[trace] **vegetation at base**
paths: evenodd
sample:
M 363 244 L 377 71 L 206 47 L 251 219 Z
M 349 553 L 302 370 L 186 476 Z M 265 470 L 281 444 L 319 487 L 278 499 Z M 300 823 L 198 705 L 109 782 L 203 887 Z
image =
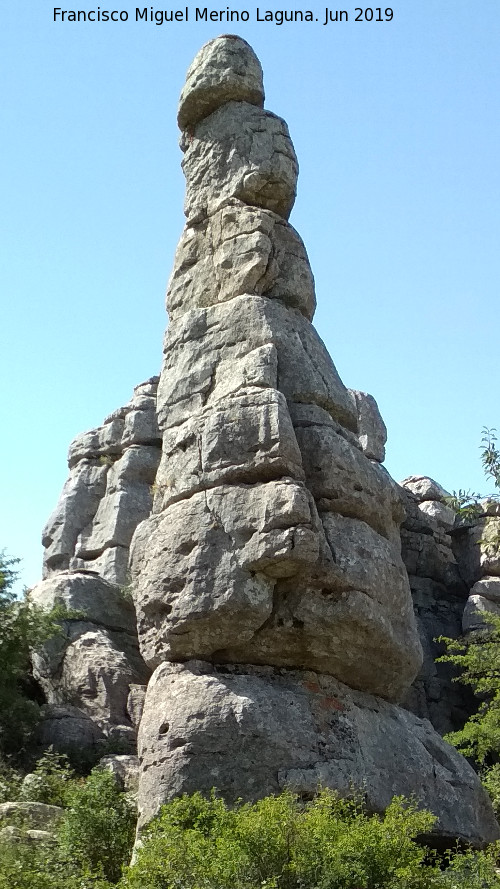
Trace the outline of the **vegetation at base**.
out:
M 311 801 L 304 804 L 290 792 L 230 808 L 214 794 L 207 800 L 199 793 L 174 800 L 165 806 L 147 829 L 135 863 L 126 868 L 132 849 L 135 815 L 125 795 L 120 792 L 111 773 L 96 769 L 86 780 L 67 776 L 67 765 L 61 764 L 61 782 L 69 786 L 68 803 L 62 823 L 51 842 L 16 842 L 0 840 L 0 889 L 493 889 L 500 886 L 496 868 L 496 850 L 452 854 L 447 858 L 439 858 L 418 841 L 418 837 L 429 832 L 436 818 L 411 802 L 395 797 L 383 816 L 368 815 L 358 800 L 342 800 L 330 791 L 322 791 Z M 46 765 L 38 769 L 38 774 L 46 773 Z M 53 771 L 47 786 L 53 787 Z
M 368 815 L 358 800 L 343 800 L 331 791 L 323 790 L 311 801 L 305 804 L 289 792 L 251 804 L 242 804 L 230 810 L 215 794 L 208 801 L 199 794 L 174 800 L 163 808 L 147 830 L 134 865 L 127 870 L 120 885 L 125 889 L 385 889 L 486 889 L 500 885 L 496 872 L 494 852 L 453 855 L 445 861 L 438 859 L 416 839 L 429 833 L 436 819 L 430 813 L 419 810 L 413 802 L 395 797 L 383 816 Z
M 0 551 L 0 756 L 17 757 L 24 750 L 39 716 L 39 707 L 32 695 L 30 664 L 30 649 L 38 647 L 46 640 L 60 631 L 60 620 L 69 614 L 61 607 L 46 611 L 31 603 L 25 592 L 24 598 L 18 599 L 12 589 L 18 575 L 16 568 L 20 560 L 6 556 L 4 551 Z
M 437 660 L 451 663 L 460 669 L 460 673 L 456 678 L 460 683 L 469 685 L 480 700 L 478 712 L 470 717 L 461 730 L 448 734 L 445 739 L 466 755 L 473 757 L 481 766 L 492 756 L 498 756 L 500 752 L 500 616 L 487 612 L 483 612 L 481 618 L 487 626 L 483 629 L 474 631 L 467 637 L 457 640 L 439 636 L 439 641 L 446 643 L 447 652 Z
M 500 818 L 500 615 L 484 611 L 481 616 L 485 628 L 476 630 L 461 639 L 439 637 L 438 641 L 446 645 L 446 653 L 436 660 L 453 664 L 461 671 L 454 680 L 471 687 L 479 701 L 478 711 L 470 717 L 462 729 L 448 734 L 444 738 L 465 755 L 473 758 L 482 768 L 481 776 L 483 784 L 491 797 L 497 818 Z M 464 522 L 473 521 L 484 515 L 481 499 L 496 500 L 500 497 L 500 453 L 498 449 L 496 429 L 483 428 L 481 444 L 481 458 L 486 477 L 492 480 L 498 494 L 483 499 L 479 495 L 461 491 L 449 501 Z M 495 526 L 491 529 L 486 526 L 480 545 L 492 554 L 500 548 L 500 534 Z
M 120 790 L 111 772 L 95 768 L 86 779 L 76 777 L 64 757 L 49 751 L 40 760 L 27 786 L 21 784 L 16 798 L 64 806 L 65 811 L 61 822 L 50 841 L 13 842 L 8 839 L 0 840 L 0 889 L 107 889 L 117 884 L 121 877 L 123 868 L 130 860 L 135 833 L 136 815 L 135 808 Z

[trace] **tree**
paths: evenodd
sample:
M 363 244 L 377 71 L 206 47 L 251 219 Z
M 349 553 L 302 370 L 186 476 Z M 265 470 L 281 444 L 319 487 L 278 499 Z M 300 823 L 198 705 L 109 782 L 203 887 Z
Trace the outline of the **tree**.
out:
M 483 771 L 483 781 L 493 801 L 498 815 L 500 811 L 500 764 L 494 761 L 500 757 L 500 615 L 484 612 L 482 616 L 484 628 L 473 632 L 467 637 L 456 640 L 444 636 L 438 639 L 446 645 L 446 653 L 436 660 L 451 663 L 462 671 L 455 680 L 470 686 L 480 701 L 477 712 L 469 718 L 461 730 L 447 734 L 444 738 L 466 755 L 474 757 L 480 765 L 489 764 L 490 768 Z M 496 429 L 483 428 L 481 444 L 481 457 L 485 476 L 493 481 L 496 491 L 500 492 L 500 452 L 497 446 Z M 464 522 L 473 521 L 485 515 L 481 499 L 498 500 L 499 493 L 487 498 L 468 492 L 459 491 L 452 502 Z M 498 549 L 500 542 L 498 531 L 486 535 L 482 545 Z
M 60 629 L 57 620 L 61 615 L 61 608 L 46 612 L 32 604 L 26 596 L 19 599 L 12 589 L 18 574 L 16 567 L 21 560 L 6 556 L 4 551 L 0 551 L 0 755 L 14 755 L 23 750 L 35 724 L 39 711 L 37 703 L 28 695 L 30 681 L 30 649 L 38 646 Z

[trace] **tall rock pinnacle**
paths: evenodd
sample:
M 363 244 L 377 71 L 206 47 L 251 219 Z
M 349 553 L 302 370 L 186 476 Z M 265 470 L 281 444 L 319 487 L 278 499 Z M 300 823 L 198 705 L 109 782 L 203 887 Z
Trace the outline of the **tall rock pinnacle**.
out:
M 154 515 L 136 532 L 133 560 L 141 651 L 149 666 L 200 657 L 217 663 L 261 664 L 317 670 L 391 700 L 398 699 L 412 682 L 421 660 L 407 576 L 400 555 L 398 524 L 402 514 L 398 490 L 382 466 L 362 452 L 358 415 L 368 403 L 344 387 L 323 344 L 310 322 L 315 308 L 314 282 L 304 245 L 286 219 L 294 201 L 298 166 L 285 122 L 254 104 L 263 99 L 259 64 L 250 47 L 238 37 L 221 37 L 204 46 L 189 70 L 180 105 L 184 172 L 187 180 L 186 223 L 177 251 L 166 300 L 170 316 L 156 406 L 164 446 L 157 476 Z M 374 400 L 369 403 L 371 426 L 382 427 Z
M 399 490 L 380 463 L 384 456 L 385 428 L 372 397 L 346 389 L 311 322 L 315 307 L 314 283 L 304 244 L 287 220 L 295 198 L 298 164 L 285 122 L 264 109 L 260 65 L 251 48 L 237 36 L 223 36 L 204 45 L 188 71 L 178 113 L 186 183 L 185 222 L 166 296 L 169 317 L 157 397 L 158 424 L 163 440 L 152 516 L 137 527 L 131 546 L 131 567 L 141 653 L 153 675 L 148 685 L 138 740 L 141 765 L 139 799 L 141 824 L 148 820 L 163 801 L 178 793 L 216 787 L 229 799 L 258 797 L 287 787 L 309 794 L 321 784 L 344 790 L 362 786 L 372 809 L 383 809 L 394 793 L 419 793 L 422 802 L 439 815 L 442 836 L 496 836 L 493 817 L 477 780 L 467 765 L 426 723 L 392 704 L 405 694 L 420 667 L 422 654 L 414 619 L 407 574 L 400 556 L 399 524 L 404 515 Z
M 345 793 L 359 787 L 372 811 L 383 811 L 394 795 L 414 795 L 440 818 L 436 830 L 441 838 L 482 843 L 499 835 L 489 802 L 472 768 L 423 720 L 399 706 L 420 668 L 422 655 L 401 548 L 402 492 L 383 467 L 386 430 L 373 397 L 346 389 L 312 323 L 316 303 L 314 282 L 303 240 L 287 221 L 295 199 L 298 165 L 286 123 L 263 107 L 262 70 L 252 48 L 239 37 L 227 35 L 206 43 L 189 69 L 178 112 L 186 187 L 185 222 L 166 295 L 169 318 L 160 378 L 137 388 L 130 404 L 111 415 L 100 428 L 77 438 L 70 450 L 70 477 L 44 533 L 46 579 L 32 594 L 36 602 L 63 602 L 88 614 L 86 620 L 68 617 L 66 635 L 57 650 L 45 649 L 33 666 L 53 711 L 48 731 L 51 740 L 63 718 L 77 736 L 124 738 L 133 745 L 138 725 L 140 826 L 149 821 L 164 801 L 180 793 L 216 789 L 228 799 L 253 799 L 285 789 L 311 795 L 321 784 Z M 422 523 L 410 515 L 406 550 L 420 547 Z M 118 587 L 126 577 L 128 552 L 135 612 Z M 442 536 L 424 524 L 425 538 L 443 555 Z

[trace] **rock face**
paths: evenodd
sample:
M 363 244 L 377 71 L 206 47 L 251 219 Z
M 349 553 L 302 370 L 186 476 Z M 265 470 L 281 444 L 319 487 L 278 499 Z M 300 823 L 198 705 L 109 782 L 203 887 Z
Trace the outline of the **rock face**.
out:
M 31 600 L 42 607 L 65 606 L 69 617 L 62 622 L 62 631 L 33 656 L 33 672 L 46 697 L 45 717 L 40 728 L 40 744 L 53 744 L 59 749 L 91 749 L 104 740 L 113 741 L 125 750 L 136 751 L 136 726 L 134 716 L 135 687 L 146 685 L 150 673 L 139 652 L 134 607 L 127 590 L 129 546 L 136 525 L 150 513 L 152 504 L 152 487 L 160 457 L 160 441 L 156 418 L 156 377 L 135 388 L 132 400 L 107 418 L 101 427 L 78 436 L 70 446 L 68 458 L 70 473 L 57 506 L 43 532 L 45 579 L 30 592 Z
M 44 579 L 66 569 L 92 570 L 113 583 L 125 584 L 127 580 L 128 548 L 137 523 L 149 515 L 151 508 L 151 489 L 160 457 L 160 441 L 155 412 L 157 378 L 152 378 L 135 388 L 133 397 L 128 404 L 112 413 L 99 428 L 78 436 L 70 445 L 68 459 L 70 474 L 55 510 L 45 526 L 42 537 L 44 549 Z
M 402 555 L 409 577 L 418 629 L 424 654 L 423 664 L 416 679 L 404 699 L 403 704 L 420 717 L 429 719 L 437 730 L 442 734 L 461 728 L 466 720 L 476 709 L 473 696 L 469 689 L 453 681 L 456 672 L 449 664 L 437 664 L 436 659 L 444 650 L 444 646 L 434 640 L 441 635 L 456 638 L 462 634 L 462 618 L 468 595 L 468 589 L 453 551 L 451 534 L 456 516 L 446 503 L 447 492 L 433 480 L 426 477 L 412 476 L 401 483 L 405 505 L 406 517 L 401 527 Z
M 142 721 L 139 738 L 142 760 L 140 798 L 143 823 L 155 814 L 157 799 L 184 792 L 207 791 L 215 785 L 230 802 L 240 798 L 251 800 L 287 789 L 309 797 L 321 786 L 333 787 L 348 795 L 354 786 L 363 789 L 368 807 L 373 811 L 383 811 L 394 795 L 418 795 L 423 805 L 440 816 L 439 834 L 445 841 L 459 836 L 476 845 L 497 834 L 488 799 L 467 762 L 436 734 L 429 722 L 368 693 L 352 691 L 331 677 L 303 671 L 281 671 L 251 667 L 218 667 L 198 661 L 179 665 L 163 663 L 155 672 L 148 687 L 145 707 L 151 718 Z
M 468 710 L 445 669 L 435 668 L 433 638 L 439 633 L 458 635 L 471 575 L 476 600 L 498 601 L 496 563 L 477 537 L 456 556 L 450 534 L 454 519 L 442 488 L 430 479 L 414 476 L 398 487 L 382 466 L 387 431 L 372 395 L 346 389 L 312 323 L 316 302 L 314 280 L 302 239 L 287 221 L 295 198 L 298 166 L 286 123 L 263 108 L 262 70 L 253 50 L 240 38 L 225 35 L 204 46 L 189 69 L 178 110 L 186 181 L 186 225 L 178 246 L 167 293 L 168 323 L 161 376 L 135 388 L 132 400 L 93 431 L 77 437 L 69 449 L 70 478 L 44 531 L 44 579 L 30 595 L 39 605 L 64 605 L 68 610 L 61 633 L 33 657 L 34 673 L 48 701 L 41 740 L 58 748 L 98 746 L 101 740 L 117 740 L 129 755 L 108 757 L 106 763 L 138 797 L 141 826 L 173 795 L 216 787 L 228 800 L 253 799 L 288 788 L 309 796 L 320 784 L 345 792 L 358 786 L 373 811 L 381 811 L 395 794 L 414 794 L 439 817 L 437 833 L 445 841 L 461 838 L 478 845 L 499 835 L 493 812 L 473 770 L 432 728 L 451 729 Z
M 364 788 L 371 808 L 382 809 L 394 793 L 414 793 L 440 817 L 438 832 L 445 838 L 462 837 L 476 843 L 498 835 L 491 809 L 472 769 L 424 722 L 398 706 L 421 667 L 422 655 L 401 548 L 399 525 L 404 517 L 403 493 L 382 467 L 386 429 L 372 396 L 346 389 L 311 322 L 315 305 L 314 284 L 304 245 L 287 221 L 296 193 L 297 162 L 285 122 L 261 108 L 263 97 L 259 63 L 245 41 L 227 35 L 205 45 L 189 70 L 179 110 L 186 181 L 186 225 L 178 247 L 167 294 L 168 326 L 157 396 L 157 415 L 162 444 L 152 515 L 138 526 L 131 545 L 131 569 L 141 654 L 154 673 L 145 698 L 139 736 L 139 807 L 142 824 L 172 795 L 216 786 L 229 799 L 254 798 L 288 787 L 311 794 L 319 783 L 344 790 L 353 783 Z M 448 528 L 446 507 L 422 512 L 422 523 Z M 440 503 L 432 490 L 427 499 Z

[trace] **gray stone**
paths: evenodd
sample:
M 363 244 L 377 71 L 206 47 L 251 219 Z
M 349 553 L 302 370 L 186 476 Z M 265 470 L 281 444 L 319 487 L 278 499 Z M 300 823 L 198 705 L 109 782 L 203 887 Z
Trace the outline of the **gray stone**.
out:
M 490 613 L 500 617 L 500 602 L 496 602 L 477 594 L 471 593 L 468 599 L 463 613 L 462 624 L 462 629 L 464 634 L 472 631 L 488 629 L 488 623 L 481 617 L 485 613 Z
M 62 818 L 64 811 L 61 807 L 38 802 L 28 801 L 18 801 L 14 802 L 5 802 L 0 804 L 0 823 L 5 822 L 14 821 L 18 823 L 20 819 L 25 826 L 35 829 L 55 828 Z
M 427 518 L 436 523 L 437 526 L 441 526 L 445 529 L 448 530 L 454 526 L 456 515 L 453 509 L 440 501 L 432 500 L 425 500 L 419 504 L 419 509 Z
M 387 430 L 375 399 L 367 393 L 355 390 L 351 390 L 356 403 L 358 418 L 358 436 L 363 451 L 370 459 L 383 463 L 385 459 L 385 445 L 387 438 Z
M 471 590 L 471 595 L 476 595 L 487 599 L 494 603 L 500 604 L 500 577 L 486 576 L 475 583 Z
M 424 476 L 410 476 L 399 483 L 414 495 L 419 502 L 430 500 L 440 501 L 444 503 L 450 495 L 445 489 L 431 478 Z
M 264 295 L 269 298 L 282 300 L 286 304 L 302 312 L 308 320 L 312 320 L 316 304 L 313 278 L 305 248 L 297 232 L 279 216 L 272 212 L 231 199 L 211 216 L 196 224 L 187 225 L 179 243 L 167 292 L 167 307 L 171 320 L 181 311 L 228 301 L 238 295 Z
M 219 108 L 195 126 L 192 133 L 181 138 L 181 147 L 184 152 L 183 167 L 187 182 L 185 205 L 185 213 L 189 222 L 195 222 L 213 214 L 228 198 L 235 198 L 247 204 L 269 210 L 287 219 L 295 201 L 298 165 L 286 123 L 276 115 L 248 103 L 231 101 Z
M 139 773 L 139 760 L 137 756 L 133 755 L 115 755 L 104 756 L 99 762 L 99 766 L 104 769 L 111 772 L 114 776 L 123 791 L 136 794 L 138 789 Z
M 189 68 L 179 102 L 178 125 L 181 130 L 190 129 L 220 106 L 230 101 L 245 102 L 262 106 L 264 101 L 262 70 L 259 60 L 247 42 L 235 35 L 224 35 L 208 42 L 201 48 Z
M 146 824 L 164 802 L 181 793 L 207 792 L 214 786 L 231 803 L 240 797 L 249 801 L 288 788 L 300 794 L 313 794 L 320 785 L 349 794 L 354 786 L 362 790 L 370 810 L 382 812 L 394 795 L 415 795 L 422 805 L 439 815 L 438 836 L 450 839 L 460 838 L 477 846 L 499 837 L 499 829 L 478 778 L 466 761 L 440 738 L 427 721 L 423 721 L 404 710 L 365 693 L 353 691 L 332 678 L 305 672 L 277 672 L 264 668 L 220 669 L 205 663 L 193 662 L 183 665 L 162 664 L 154 674 L 149 685 L 139 737 L 141 772 L 139 795 L 140 826 Z
M 87 460 L 82 460 L 70 473 L 55 510 L 45 526 L 42 536 L 42 542 L 45 549 L 44 556 L 44 576 L 57 571 L 67 569 L 74 552 L 78 536 L 83 528 L 91 521 L 105 492 L 106 484 L 107 467 L 99 465 Z
M 77 612 L 80 618 L 110 629 L 123 630 L 135 636 L 136 632 L 135 614 L 132 601 L 125 596 L 117 586 L 106 581 L 101 577 L 84 573 L 62 572 L 38 584 L 30 591 L 29 598 L 35 604 L 46 609 L 61 605 L 73 612 Z

